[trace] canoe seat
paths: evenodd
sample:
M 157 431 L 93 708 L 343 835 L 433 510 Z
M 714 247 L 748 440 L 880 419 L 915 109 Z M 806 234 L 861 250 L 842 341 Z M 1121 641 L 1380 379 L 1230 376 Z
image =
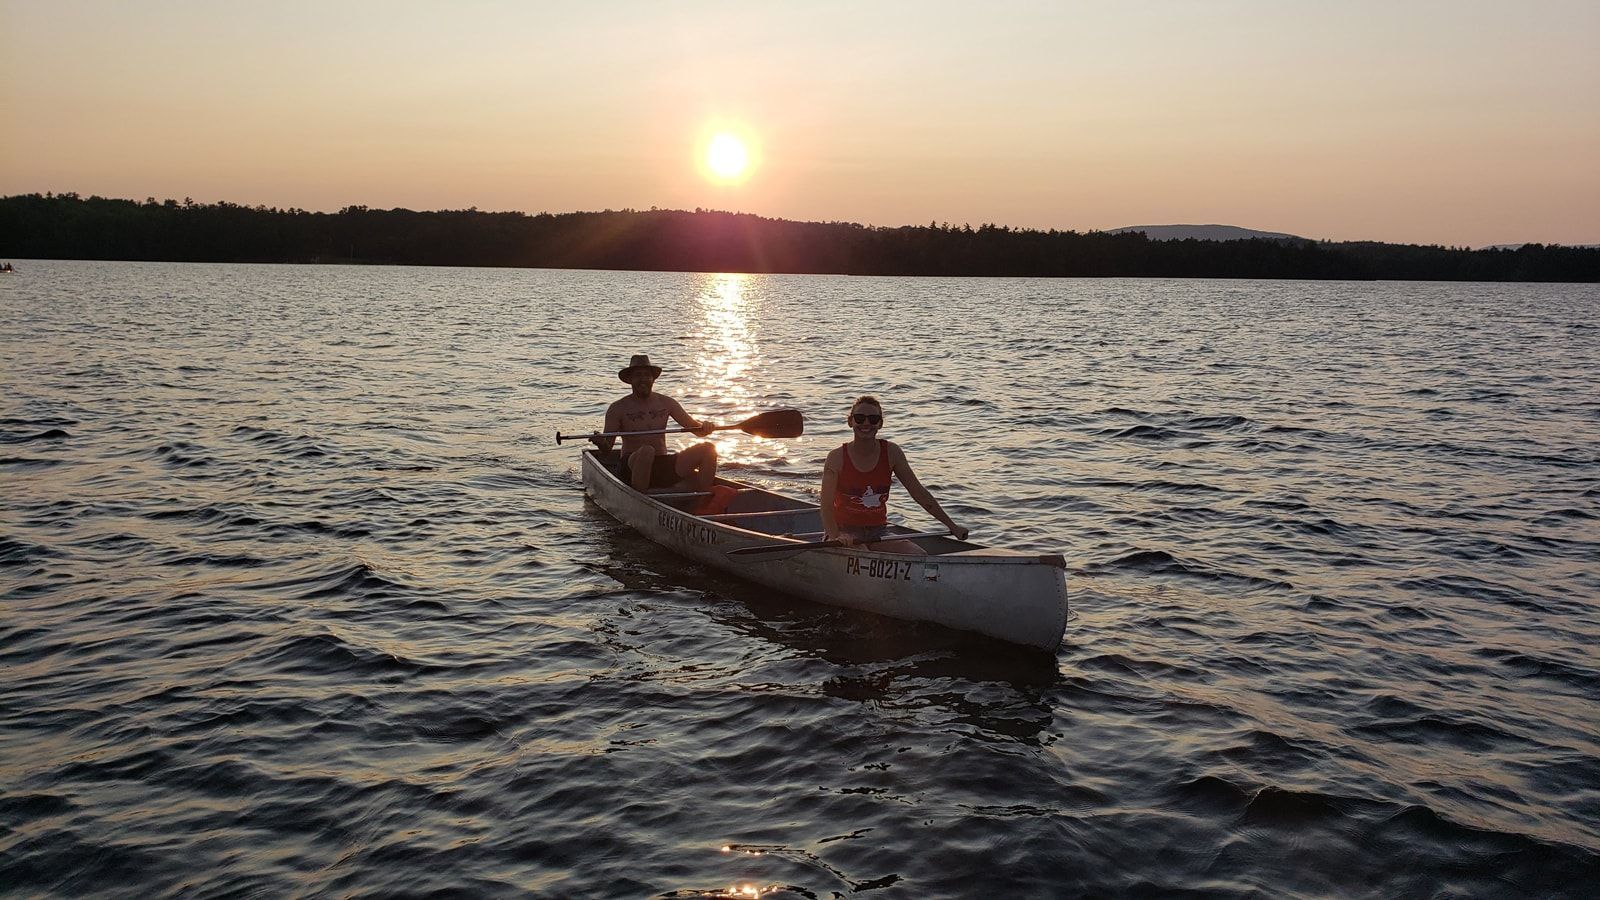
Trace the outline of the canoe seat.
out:
M 735 521 L 753 519 L 781 517 L 791 517 L 799 515 L 814 515 L 818 511 L 813 507 L 803 507 L 794 509 L 766 510 L 704 514 L 702 518 L 717 521 Z

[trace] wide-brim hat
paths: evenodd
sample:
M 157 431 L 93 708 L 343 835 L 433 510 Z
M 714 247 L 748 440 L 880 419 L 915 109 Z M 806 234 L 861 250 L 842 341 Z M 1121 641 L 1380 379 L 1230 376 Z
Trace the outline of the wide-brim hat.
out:
M 618 372 L 619 379 L 628 383 L 633 372 L 642 369 L 651 371 L 654 377 L 659 377 L 662 372 L 661 368 L 652 364 L 647 354 L 636 354 L 631 357 L 629 365 Z

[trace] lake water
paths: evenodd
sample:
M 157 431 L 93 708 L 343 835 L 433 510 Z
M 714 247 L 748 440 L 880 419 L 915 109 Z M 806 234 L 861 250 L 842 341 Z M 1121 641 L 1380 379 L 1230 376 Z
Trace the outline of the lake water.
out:
M 1595 286 L 1119 280 L 960 280 L 499 270 L 22 262 L 0 288 L 0 893 L 183 895 L 528 895 L 558 897 L 1326 896 L 1583 896 L 1600 883 L 1600 297 Z M 875 392 L 922 482 L 985 544 L 1067 555 L 1072 614 L 1057 654 L 1033 654 L 949 631 L 775 597 L 653 547 L 583 498 L 576 445 L 555 445 L 555 431 L 588 431 L 625 388 L 614 372 L 640 351 L 667 368 L 657 388 L 722 422 L 789 405 L 807 414 L 807 435 L 787 442 L 719 434 L 727 475 L 809 496 L 854 395 Z M 891 507 L 907 525 L 932 522 L 897 488 Z

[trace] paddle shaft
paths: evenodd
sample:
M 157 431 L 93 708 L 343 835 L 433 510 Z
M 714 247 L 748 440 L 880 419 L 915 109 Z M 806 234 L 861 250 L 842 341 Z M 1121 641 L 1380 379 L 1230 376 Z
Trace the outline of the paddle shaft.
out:
M 564 440 L 587 440 L 593 437 L 619 437 L 649 435 L 663 435 L 690 432 L 694 430 L 682 427 L 653 430 L 633 431 L 603 432 L 579 435 L 557 433 L 557 443 L 561 444 Z M 740 428 L 740 424 L 714 426 L 712 430 L 716 431 Z
M 590 437 L 616 437 L 684 433 L 695 430 L 684 427 L 675 427 L 663 429 L 635 431 L 602 432 L 589 435 L 567 435 L 566 439 L 586 439 Z M 739 424 L 723 425 L 715 426 L 710 430 L 726 430 L 740 428 Z
M 727 552 L 727 556 L 752 556 L 773 553 L 794 552 L 846 546 L 841 539 L 832 539 L 819 541 L 792 543 L 783 543 L 733 549 Z M 858 546 L 865 543 L 877 543 L 896 540 L 914 540 L 918 539 L 951 536 L 951 531 L 943 531 L 902 534 L 887 533 L 876 541 L 858 542 Z
M 738 429 L 758 437 L 782 438 L 799 437 L 803 432 L 803 419 L 798 411 L 790 409 L 781 409 L 760 413 L 739 423 L 711 426 L 710 431 Z M 583 435 L 563 435 L 558 430 L 556 438 L 558 445 L 566 440 L 651 435 L 660 435 L 682 433 L 695 433 L 708 430 L 682 427 L 648 430 L 600 432 Z

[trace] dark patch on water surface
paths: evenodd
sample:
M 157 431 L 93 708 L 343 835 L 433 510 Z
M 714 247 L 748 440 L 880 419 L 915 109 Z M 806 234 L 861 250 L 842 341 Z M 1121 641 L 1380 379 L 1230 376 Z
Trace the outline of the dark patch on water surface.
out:
M 42 561 L 63 555 L 61 553 L 46 545 L 0 536 L 0 566 L 15 566 Z
M 225 568 L 256 568 L 268 565 L 270 561 L 266 558 L 249 554 L 199 553 L 170 557 L 159 560 L 161 565 L 185 567 L 200 566 L 211 566 Z
M 1481 752 L 1505 748 L 1507 744 L 1521 743 L 1519 738 L 1494 726 L 1464 718 L 1438 715 L 1423 715 L 1414 718 L 1386 721 L 1356 726 L 1352 731 L 1374 739 L 1405 742 L 1414 746 L 1426 746 L 1430 744 L 1442 744 L 1470 752 Z
M 260 671 L 309 676 L 332 675 L 367 677 L 401 674 L 413 675 L 423 671 L 428 667 L 373 646 L 357 646 L 330 633 L 297 636 L 282 641 L 245 661 L 250 668 Z
M 1173 441 L 1194 436 L 1186 432 L 1154 425 L 1141 424 L 1118 429 L 1106 429 L 1096 433 L 1100 436 L 1113 439 L 1135 439 L 1159 442 Z
M 13 467 L 21 471 L 50 469 L 64 464 L 65 460 L 31 457 L 0 456 L 0 465 Z
M 1109 572 L 1134 572 L 1151 575 L 1164 575 L 1235 584 L 1242 587 L 1279 589 L 1293 587 L 1284 582 L 1214 568 L 1195 561 L 1185 560 L 1163 551 L 1155 550 L 1141 550 L 1126 555 L 1106 563 L 1089 565 L 1088 572 L 1097 574 Z
M 1482 648 L 1474 652 L 1479 656 L 1496 662 L 1505 667 L 1507 671 L 1521 677 L 1532 677 L 1549 679 L 1584 691 L 1590 697 L 1600 696 L 1600 666 L 1579 664 L 1507 649 Z
M 204 525 L 214 525 L 240 530 L 253 529 L 263 524 L 262 520 L 243 508 L 212 504 L 204 506 L 188 508 L 154 510 L 141 514 L 146 518 L 158 521 L 176 519 Z
M 52 428 L 47 430 L 31 434 L 24 432 L 11 432 L 0 430 L 0 444 L 19 444 L 46 441 L 59 441 L 68 439 L 72 436 L 66 431 L 56 428 Z

